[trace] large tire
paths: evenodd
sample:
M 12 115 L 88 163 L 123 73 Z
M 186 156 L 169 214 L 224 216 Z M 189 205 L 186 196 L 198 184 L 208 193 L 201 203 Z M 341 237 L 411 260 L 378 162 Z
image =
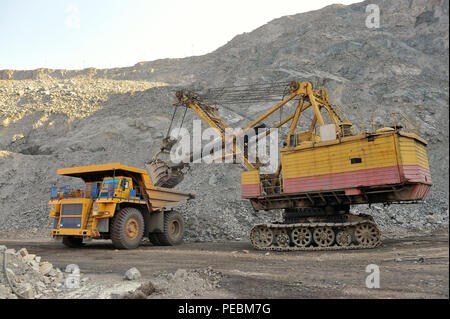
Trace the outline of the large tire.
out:
M 180 244 L 182 242 L 184 234 L 184 222 L 183 218 L 181 214 L 175 211 L 164 212 L 164 232 L 157 234 L 159 243 L 164 246 L 171 246 Z
M 111 237 L 114 247 L 118 249 L 134 249 L 138 247 L 143 237 L 144 231 L 144 219 L 141 213 L 138 209 L 131 207 L 126 207 L 119 212 L 114 218 L 111 229 Z
M 83 239 L 78 237 L 68 236 L 63 236 L 63 238 L 62 243 L 66 246 L 70 248 L 80 248 L 84 246 Z

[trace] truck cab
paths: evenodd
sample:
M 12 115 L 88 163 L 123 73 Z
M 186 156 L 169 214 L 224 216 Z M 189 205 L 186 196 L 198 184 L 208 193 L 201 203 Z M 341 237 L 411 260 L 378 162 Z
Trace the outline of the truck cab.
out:
M 132 178 L 123 176 L 119 176 L 114 178 L 110 177 L 105 177 L 102 182 L 100 194 L 100 197 L 110 197 L 112 196 L 124 198 L 128 198 L 129 196 L 136 197 L 136 192 L 133 187 L 133 183 Z M 114 189 L 115 193 L 113 195 L 112 192 Z
M 82 179 L 83 183 L 73 186 L 55 187 L 51 188 L 49 217 L 54 219 L 52 234 L 53 238 L 62 238 L 62 242 L 68 247 L 81 247 L 86 239 L 111 239 L 115 247 L 121 249 L 129 249 L 136 248 L 140 243 L 143 237 L 148 237 L 154 245 L 173 245 L 181 243 L 184 232 L 184 222 L 181 214 L 173 210 L 174 207 L 190 199 L 195 198 L 193 194 L 175 191 L 154 186 L 146 171 L 122 165 L 118 163 L 100 165 L 76 167 L 58 170 L 58 174 Z

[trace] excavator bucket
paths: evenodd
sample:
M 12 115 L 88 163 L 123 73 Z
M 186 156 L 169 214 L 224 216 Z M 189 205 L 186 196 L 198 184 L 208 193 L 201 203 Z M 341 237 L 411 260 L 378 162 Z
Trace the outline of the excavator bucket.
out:
M 146 164 L 146 167 L 152 181 L 155 186 L 160 187 L 168 188 L 172 188 L 179 184 L 183 180 L 184 176 L 182 169 L 185 166 L 171 166 L 166 162 L 160 159 L 156 159 L 151 162 Z
M 169 138 L 165 138 L 162 142 L 162 145 L 159 152 L 155 155 L 150 163 L 146 163 L 146 167 L 153 184 L 158 187 L 168 188 L 172 188 L 179 184 L 183 180 L 184 176 L 184 172 L 181 170 L 187 165 L 183 163 L 177 165 L 172 164 L 170 160 L 168 162 L 158 158 L 161 155 L 166 155 L 170 154 L 171 148 L 175 145 L 177 141 Z

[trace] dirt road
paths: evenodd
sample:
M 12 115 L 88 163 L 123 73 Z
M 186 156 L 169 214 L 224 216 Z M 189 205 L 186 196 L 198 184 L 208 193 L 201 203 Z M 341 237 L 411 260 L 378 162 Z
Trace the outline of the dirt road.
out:
M 78 264 L 83 274 L 88 276 L 91 284 L 96 283 L 109 286 L 123 281 L 122 277 L 125 271 L 132 267 L 137 267 L 141 272 L 144 280 L 164 271 L 174 272 L 178 269 L 189 269 L 211 267 L 224 275 L 219 288 L 199 297 L 254 298 L 449 298 L 449 250 L 448 233 L 429 236 L 386 240 L 378 249 L 336 252 L 300 252 L 288 253 L 270 252 L 270 254 L 253 250 L 248 242 L 200 243 L 190 243 L 175 247 L 155 247 L 150 244 L 142 246 L 138 249 L 129 251 L 116 251 L 108 241 L 93 241 L 82 249 L 70 249 L 57 242 L 34 240 L 29 241 L 0 239 L 0 243 L 15 249 L 26 247 L 30 253 L 36 254 L 60 268 L 73 263 Z M 380 289 L 366 289 L 366 267 L 370 264 L 378 265 L 380 270 Z M 98 297 L 93 294 L 85 293 L 81 297 Z

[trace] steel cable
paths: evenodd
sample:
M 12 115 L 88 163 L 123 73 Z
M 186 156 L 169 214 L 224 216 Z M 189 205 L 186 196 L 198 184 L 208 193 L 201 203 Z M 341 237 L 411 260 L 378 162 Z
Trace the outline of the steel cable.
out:
M 212 88 L 205 91 L 202 95 L 209 103 L 218 104 L 227 104 L 231 105 L 247 103 L 252 103 L 273 101 L 280 100 L 280 97 L 284 97 L 286 93 L 286 89 L 289 85 L 284 82 L 274 82 L 270 83 L 264 83 L 236 86 Z

